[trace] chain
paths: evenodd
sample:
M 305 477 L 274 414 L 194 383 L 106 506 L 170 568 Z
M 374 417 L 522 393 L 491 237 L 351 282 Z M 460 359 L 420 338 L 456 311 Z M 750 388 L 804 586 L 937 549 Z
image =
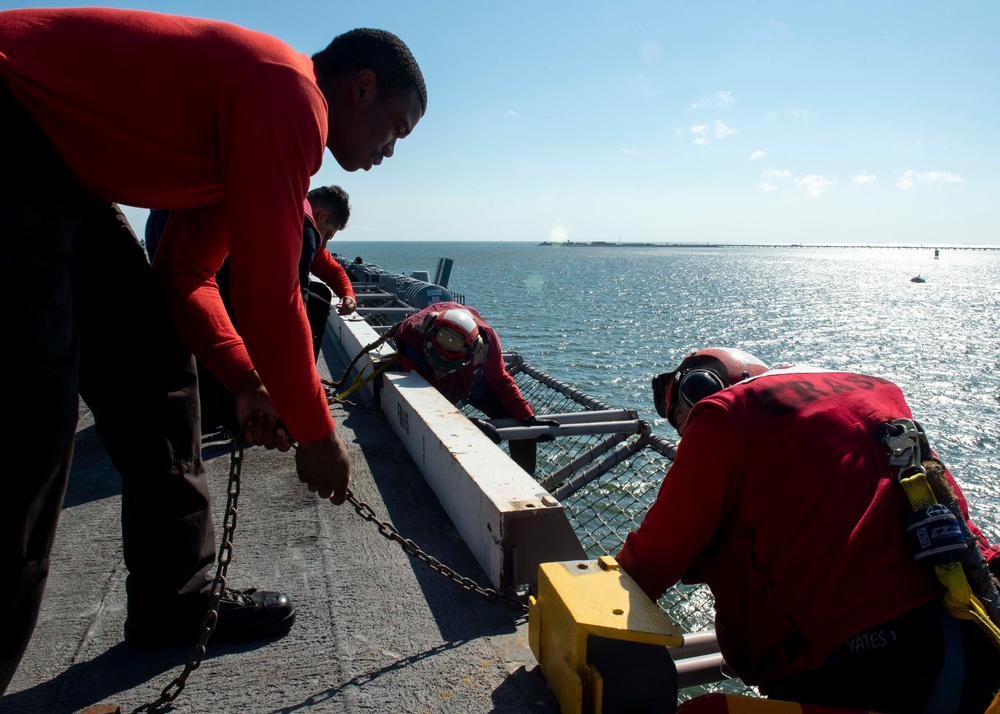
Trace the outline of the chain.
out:
M 522 613 L 527 612 L 527 606 L 516 598 L 504 596 L 494 589 L 481 587 L 474 580 L 460 575 L 452 569 L 418 547 L 412 540 L 403 538 L 391 523 L 379 519 L 369 504 L 359 500 L 348 489 L 347 500 L 362 518 L 377 525 L 379 532 L 389 540 L 396 542 L 408 555 L 421 561 L 432 570 L 451 580 L 467 591 L 478 595 L 490 602 L 497 602 L 514 611 Z
M 467 591 L 477 594 L 490 602 L 499 602 L 514 611 L 523 613 L 528 611 L 526 605 L 516 598 L 505 597 L 494 589 L 482 587 L 472 579 L 458 574 L 452 569 L 418 547 L 412 540 L 403 538 L 392 524 L 377 517 L 370 505 L 358 500 L 349 489 L 347 499 L 362 518 L 377 525 L 380 533 L 389 540 L 396 542 L 408 555 L 421 561 L 432 570 L 451 580 Z M 377 368 L 364 382 L 354 386 L 342 394 L 329 400 L 329 404 L 340 403 L 363 409 L 382 410 L 377 406 L 369 407 L 343 399 L 349 394 L 387 369 L 399 356 L 398 352 Z M 399 326 L 399 322 L 378 340 L 360 351 L 359 355 L 366 353 L 394 335 Z M 342 386 L 352 366 L 349 366 L 341 383 L 323 382 L 334 387 Z
M 354 367 L 361 358 L 394 337 L 402 322 L 401 321 L 394 324 L 375 341 L 361 348 L 355 356 L 347 366 L 341 379 L 335 383 L 329 380 L 321 379 L 322 383 L 335 389 L 340 389 L 346 384 L 350 374 Z
M 226 578 L 233 551 L 233 539 L 238 517 L 238 501 L 241 484 L 241 475 L 243 460 L 242 431 L 232 439 L 230 472 L 227 493 L 227 503 L 216 574 L 212 585 L 210 606 L 203 619 L 199 640 L 190 653 L 183 671 L 163 689 L 158 699 L 134 709 L 131 714 L 154 712 L 176 700 L 185 687 L 189 675 L 199 667 L 207 651 L 207 644 L 217 625 L 219 604 L 226 589 Z M 349 489 L 347 499 L 362 518 L 377 525 L 379 532 L 388 539 L 397 543 L 409 555 L 424 563 L 432 570 L 453 581 L 465 590 L 476 594 L 490 602 L 499 602 L 515 612 L 527 613 L 527 607 L 518 599 L 504 596 L 494 589 L 481 587 L 472 579 L 460 575 L 437 559 L 420 549 L 412 540 L 403 538 L 391 523 L 379 519 L 369 504 L 358 500 Z
M 218 623 L 219 604 L 225 592 L 228 567 L 232 559 L 233 537 L 237 522 L 243 453 L 242 430 L 232 439 L 230 472 L 227 492 L 228 496 L 223 528 L 223 535 L 218 556 L 217 571 L 212 585 L 210 604 L 202 622 L 200 638 L 189 655 L 184 670 L 169 684 L 163 689 L 158 699 L 133 710 L 132 714 L 143 712 L 154 712 L 163 706 L 174 701 L 184 689 L 188 676 L 199 667 L 206 653 L 207 644 Z

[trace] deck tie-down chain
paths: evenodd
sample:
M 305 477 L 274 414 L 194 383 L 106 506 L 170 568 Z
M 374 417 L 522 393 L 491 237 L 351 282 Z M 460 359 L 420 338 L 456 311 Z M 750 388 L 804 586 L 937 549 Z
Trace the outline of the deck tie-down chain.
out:
M 223 526 L 223 534 L 219 551 L 216 574 L 212 584 L 210 606 L 203 619 L 199 640 L 190 653 L 183 671 L 162 690 L 159 698 L 135 709 L 132 714 L 143 712 L 155 712 L 163 706 L 173 702 L 183 690 L 189 675 L 199 667 L 207 651 L 207 644 L 217 625 L 220 601 L 226 590 L 226 580 L 228 567 L 232 560 L 233 546 L 233 536 L 237 523 L 238 507 L 243 459 L 242 430 L 232 439 L 229 479 L 227 490 L 227 502 Z
M 219 604 L 225 592 L 228 568 L 233 556 L 233 536 L 236 528 L 244 451 L 241 431 L 232 440 L 229 479 L 227 490 L 227 502 L 223 526 L 223 535 L 219 551 L 216 575 L 212 585 L 210 606 L 203 619 L 199 640 L 190 653 L 183 671 L 163 689 L 158 699 L 135 708 L 131 714 L 154 712 L 176 700 L 185 687 L 189 675 L 199 667 L 207 651 L 207 644 L 217 625 Z M 379 519 L 369 504 L 358 500 L 349 489 L 347 499 L 362 518 L 376 524 L 380 533 L 390 540 L 398 543 L 404 552 L 426 564 L 429 568 L 451 580 L 466 590 L 476 594 L 491 602 L 498 602 L 515 611 L 527 613 L 527 607 L 520 600 L 502 595 L 494 589 L 481 587 L 472 579 L 460 575 L 437 559 L 420 549 L 412 540 L 403 538 L 391 523 Z
M 422 562 L 432 570 L 451 580 L 467 591 L 478 595 L 490 602 L 497 602 L 514 611 L 523 613 L 527 611 L 527 606 L 517 598 L 504 596 L 492 588 L 484 588 L 468 577 L 462 576 L 436 558 L 419 548 L 412 540 L 403 538 L 391 523 L 379 519 L 369 504 L 358 499 L 348 489 L 347 500 L 361 517 L 376 524 L 380 533 L 389 540 L 396 542 L 406 554 Z

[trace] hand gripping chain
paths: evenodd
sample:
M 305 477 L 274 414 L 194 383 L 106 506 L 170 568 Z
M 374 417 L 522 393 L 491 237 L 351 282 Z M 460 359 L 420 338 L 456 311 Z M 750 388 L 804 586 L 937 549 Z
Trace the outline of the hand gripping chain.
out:
M 199 667 L 207 651 L 207 644 L 217 625 L 219 604 L 225 592 L 228 567 L 232 560 L 233 546 L 233 537 L 237 523 L 243 456 L 242 431 L 232 439 L 230 469 L 227 493 L 227 502 L 223 525 L 223 535 L 218 556 L 217 571 L 212 585 L 210 605 L 204 617 L 199 640 L 190 653 L 183 671 L 163 689 L 158 698 L 133 710 L 131 714 L 156 711 L 176 700 L 184 688 L 189 675 Z M 432 570 L 455 582 L 464 589 L 478 595 L 491 602 L 498 602 L 519 613 L 527 613 L 527 606 L 516 598 L 505 597 L 492 588 L 483 588 L 470 578 L 459 575 L 452 569 L 421 549 L 411 540 L 403 538 L 391 523 L 379 520 L 371 507 L 366 503 L 358 500 L 349 489 L 347 499 L 362 518 L 376 524 L 380 533 L 388 539 L 397 543 L 409 555 L 423 562 Z

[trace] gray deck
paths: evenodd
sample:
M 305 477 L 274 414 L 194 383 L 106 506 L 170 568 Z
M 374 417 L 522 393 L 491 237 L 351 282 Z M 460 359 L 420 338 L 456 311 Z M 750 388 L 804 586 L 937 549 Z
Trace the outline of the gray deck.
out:
M 229 585 L 284 590 L 297 603 L 298 621 L 285 638 L 247 645 L 209 644 L 209 654 L 169 711 L 186 712 L 525 712 L 559 711 L 527 646 L 527 619 L 468 593 L 413 559 L 347 506 L 335 507 L 309 493 L 295 476 L 293 455 L 254 449 L 246 452 Z M 53 555 L 53 565 L 39 622 L 24 660 L 0 705 L 0 712 L 77 712 L 90 704 L 117 703 L 125 713 L 153 699 L 181 670 L 191 648 L 136 653 L 122 644 L 125 575 L 119 527 L 120 483 L 95 434 L 89 412 L 82 410 L 73 469 Z M 353 467 L 352 491 L 407 537 L 460 573 L 487 585 L 481 570 L 379 412 L 347 406 L 334 411 L 341 439 L 347 444 Z M 229 469 L 229 443 L 207 439 L 204 450 L 219 530 Z M 329 340 L 324 351 L 333 363 L 340 363 Z

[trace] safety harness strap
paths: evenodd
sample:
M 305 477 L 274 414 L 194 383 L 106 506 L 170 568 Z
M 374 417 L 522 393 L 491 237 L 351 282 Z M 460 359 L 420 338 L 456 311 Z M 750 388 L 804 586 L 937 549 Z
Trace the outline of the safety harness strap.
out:
M 980 625 L 994 645 L 1000 650 L 1000 628 L 993 622 L 980 601 L 973 593 L 960 560 L 968 547 L 979 547 L 963 537 L 964 547 L 959 548 L 953 541 L 952 524 L 941 512 L 932 508 L 938 503 L 922 464 L 924 456 L 931 458 L 931 452 L 922 428 L 914 420 L 898 419 L 881 426 L 881 441 L 889 448 L 889 463 L 899 467 L 897 478 L 913 510 L 915 522 L 913 528 L 919 543 L 921 528 L 928 547 L 924 549 L 918 548 L 916 561 L 932 564 L 938 580 L 946 589 L 942 602 L 946 611 L 954 618 L 975 621 Z M 942 526 L 935 543 L 934 523 L 948 525 Z M 944 559 L 949 553 L 953 556 L 949 560 Z

